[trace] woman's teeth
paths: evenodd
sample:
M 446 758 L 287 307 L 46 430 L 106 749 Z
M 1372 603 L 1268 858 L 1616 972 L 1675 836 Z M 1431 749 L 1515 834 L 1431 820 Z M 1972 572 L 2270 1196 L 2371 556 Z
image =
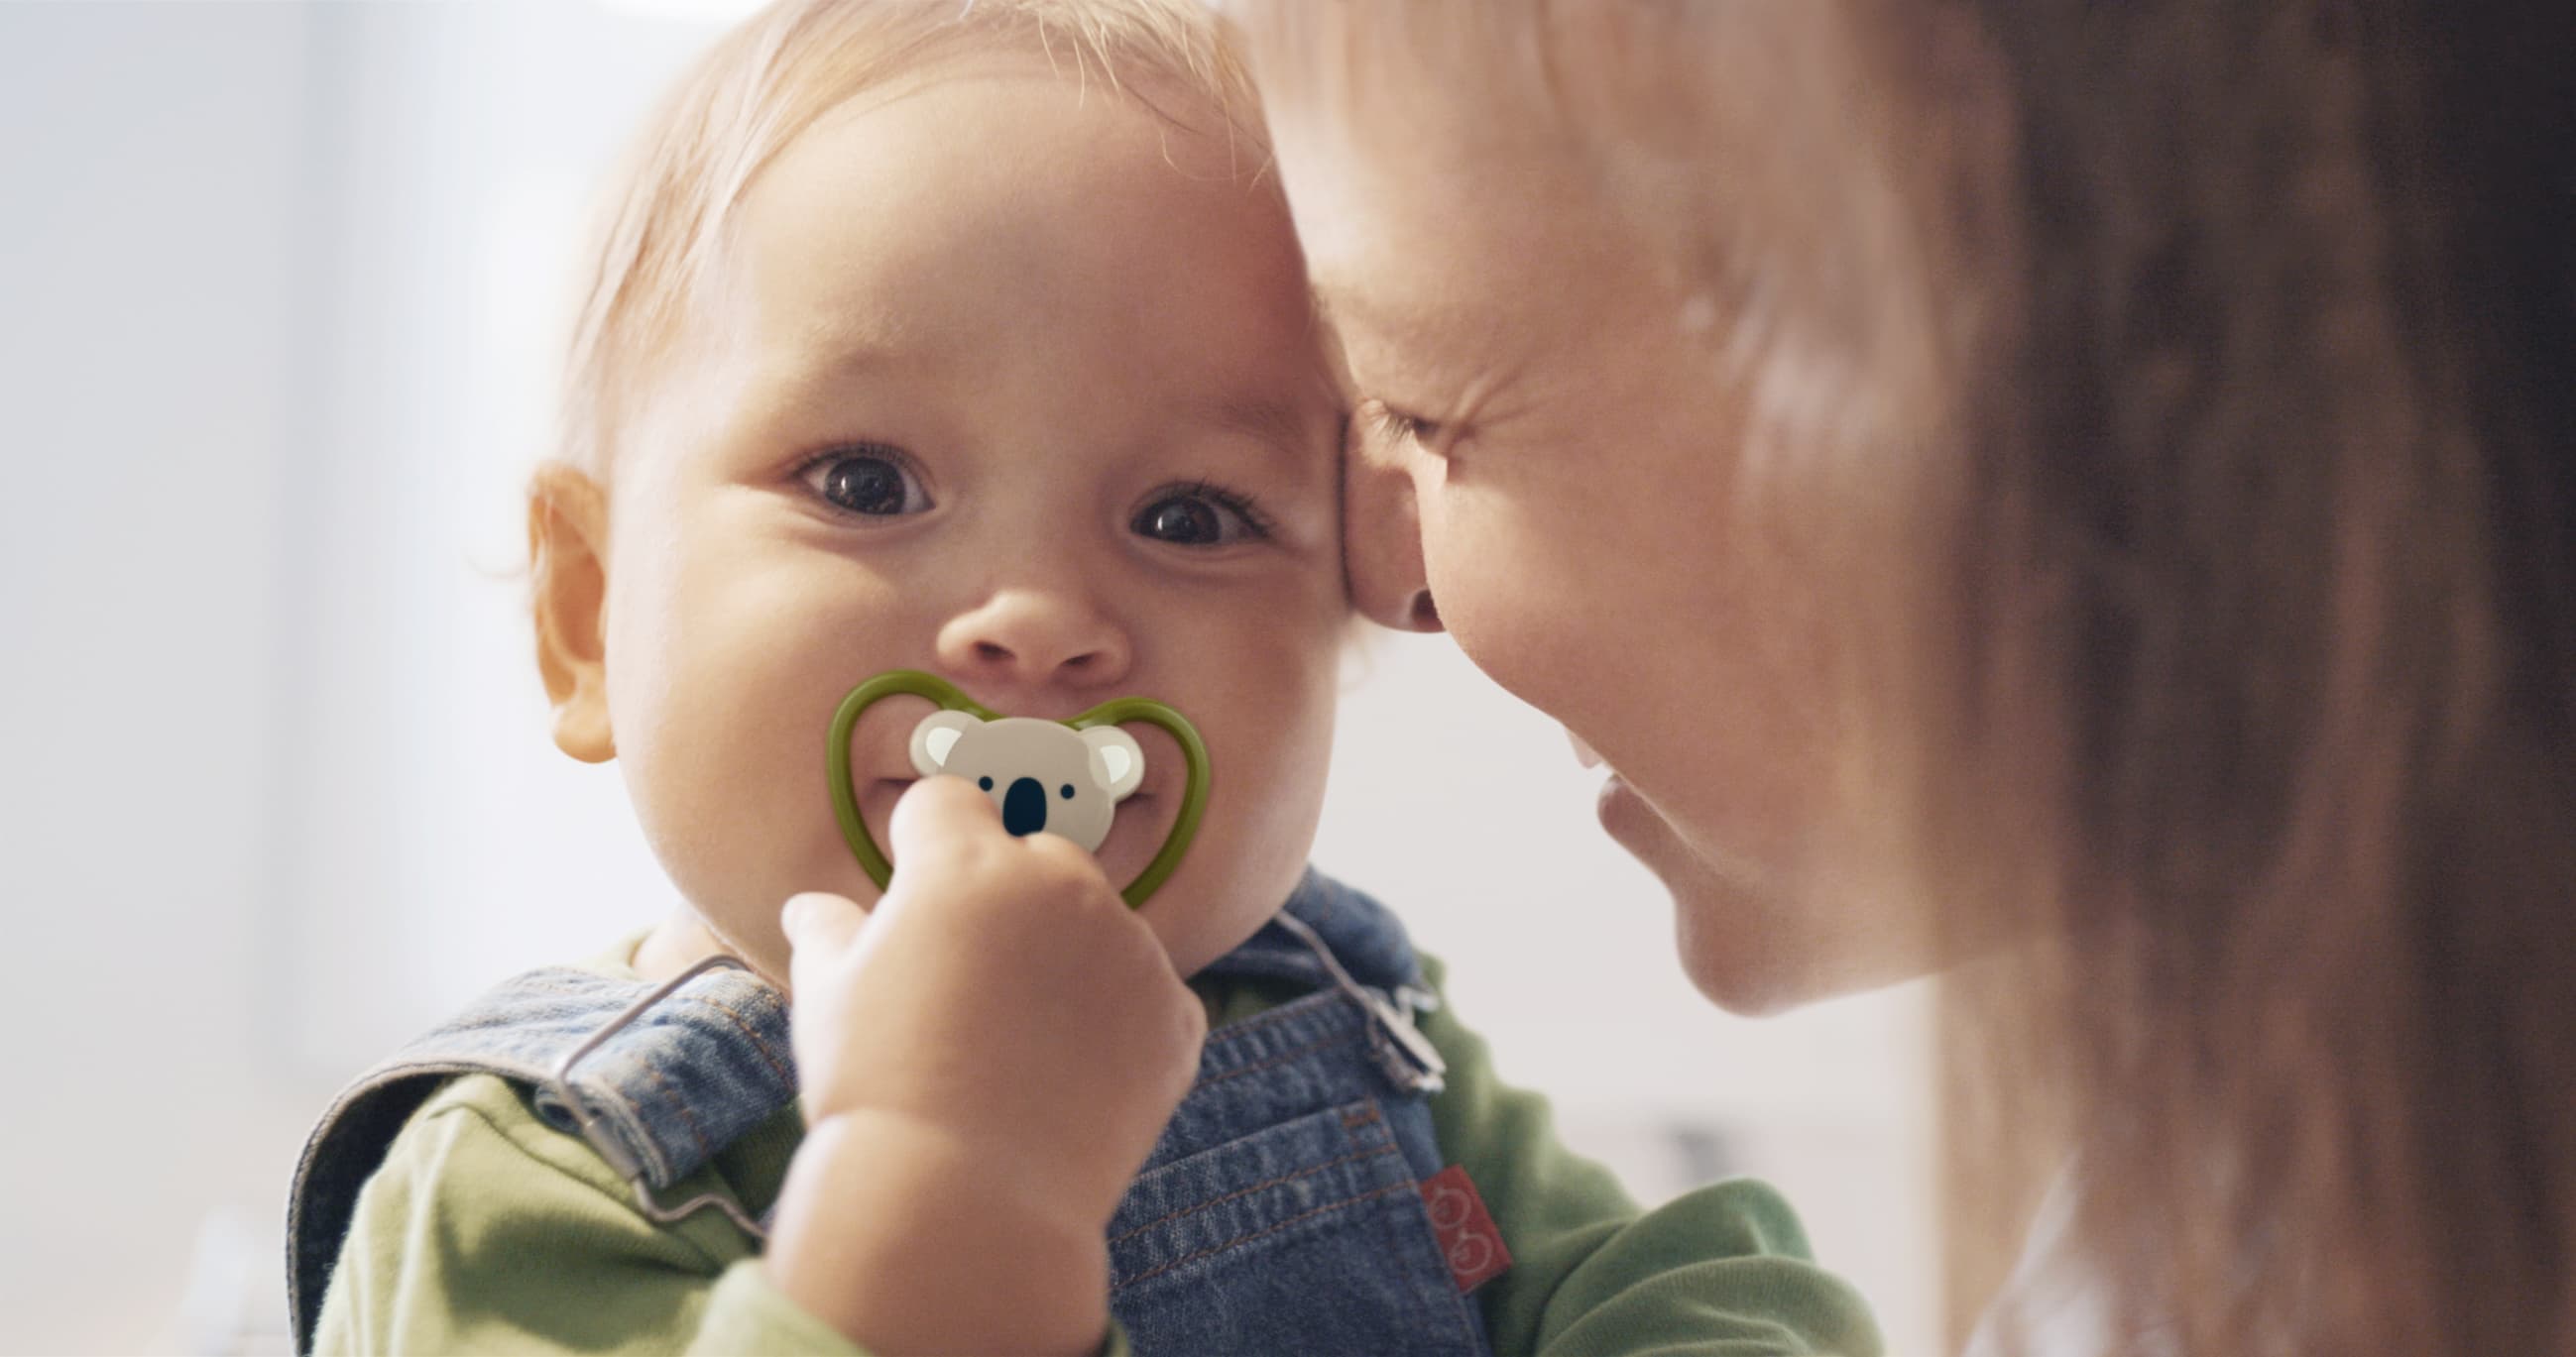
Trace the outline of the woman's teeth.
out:
M 1600 766 L 1604 761 L 1601 755 L 1580 737 L 1568 729 L 1566 733 L 1576 757 L 1581 765 L 1588 769 Z

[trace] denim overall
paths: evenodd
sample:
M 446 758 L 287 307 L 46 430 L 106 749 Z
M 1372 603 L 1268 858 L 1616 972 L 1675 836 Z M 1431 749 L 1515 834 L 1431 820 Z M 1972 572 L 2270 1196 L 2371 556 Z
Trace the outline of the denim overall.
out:
M 1306 994 L 1208 1035 L 1197 1077 L 1108 1226 L 1113 1312 L 1139 1353 L 1481 1353 L 1488 1349 L 1477 1305 L 1457 1287 L 1420 1189 L 1442 1166 L 1426 1097 L 1439 1089 L 1440 1059 L 1410 1019 L 1430 998 L 1400 922 L 1373 900 L 1310 870 L 1279 916 L 1204 973 L 1288 983 Z M 289 1283 L 298 1351 L 310 1351 L 319 1306 L 363 1187 L 407 1119 L 451 1076 L 493 1073 L 534 1089 L 538 1115 L 567 1134 L 582 1135 L 636 1190 L 639 1209 L 659 1221 L 716 1208 L 757 1239 L 765 1234 L 736 1202 L 712 1194 L 674 1203 L 669 1189 L 797 1097 L 784 997 L 744 970 L 720 966 L 659 986 L 556 967 L 510 980 L 361 1078 L 327 1112 L 303 1151 L 289 1208 Z

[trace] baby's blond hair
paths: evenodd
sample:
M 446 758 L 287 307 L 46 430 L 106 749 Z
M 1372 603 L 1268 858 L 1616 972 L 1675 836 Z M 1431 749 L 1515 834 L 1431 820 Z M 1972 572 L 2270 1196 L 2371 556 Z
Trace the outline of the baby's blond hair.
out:
M 1255 95 L 1244 69 L 1198 0 L 781 0 L 725 35 L 692 69 L 642 130 L 626 169 L 612 185 L 610 211 L 572 334 L 560 458 L 592 477 L 604 478 L 639 403 L 639 378 L 669 353 L 722 241 L 732 210 L 764 167 L 827 111 L 870 89 L 959 57 L 1025 52 L 1114 97 L 1135 97 L 1176 125 L 1200 121 L 1150 99 L 1156 90 L 1207 107 L 1255 170 L 1267 159 Z

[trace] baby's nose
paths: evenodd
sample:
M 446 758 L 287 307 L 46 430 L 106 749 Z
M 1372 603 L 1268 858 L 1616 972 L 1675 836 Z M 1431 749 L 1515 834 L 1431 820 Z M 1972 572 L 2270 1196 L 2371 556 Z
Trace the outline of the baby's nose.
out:
M 1123 628 L 1082 601 L 1062 595 L 1016 590 L 999 593 L 950 621 L 938 637 L 941 660 L 972 687 L 977 684 L 1029 688 L 1052 684 L 1086 687 L 1121 682 L 1130 664 L 1130 647 Z

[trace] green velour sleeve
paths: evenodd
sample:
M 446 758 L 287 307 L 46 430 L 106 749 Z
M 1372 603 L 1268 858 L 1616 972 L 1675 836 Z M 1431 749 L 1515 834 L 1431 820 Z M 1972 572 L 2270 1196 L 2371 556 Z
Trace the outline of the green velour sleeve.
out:
M 1441 1006 L 1422 1018 L 1422 1029 L 1448 1063 L 1446 1089 L 1432 1100 L 1435 1129 L 1444 1155 L 1472 1178 L 1512 1257 L 1512 1267 L 1477 1292 L 1497 1353 L 1694 1355 L 1698 1357 L 1878 1357 L 1884 1346 L 1867 1305 L 1851 1286 L 1814 1263 L 1797 1216 L 1775 1190 L 1743 1178 L 1697 1189 L 1651 1211 L 1640 1210 L 1609 1171 L 1559 1142 L 1546 1098 L 1499 1082 L 1486 1043 L 1461 1024 L 1444 992 Z M 1438 990 L 1443 971 L 1427 957 L 1425 970 Z
M 712 1210 L 664 1225 L 640 1214 L 630 1189 L 585 1143 L 545 1126 L 515 1087 L 493 1076 L 468 1076 L 448 1085 L 408 1122 L 361 1195 L 317 1322 L 317 1353 L 544 1352 L 862 1355 L 864 1351 L 779 1291 L 760 1262 L 758 1245 Z M 744 1182 L 729 1183 L 712 1167 L 673 1187 L 672 1199 L 750 1186 L 743 1199 L 759 1203 L 771 1195 L 800 1136 L 792 1125 L 757 1133 L 746 1153 L 722 1159 Z M 1113 1323 L 1100 1357 L 1129 1357 L 1129 1342 Z
M 444 1088 L 405 1127 L 363 1189 L 317 1322 L 317 1353 L 585 1352 L 733 1352 L 852 1354 L 859 1349 L 777 1291 L 758 1262 L 756 1245 L 711 1211 L 667 1227 L 642 1216 L 630 1191 L 584 1143 L 545 1127 L 506 1081 L 471 1075 Z

